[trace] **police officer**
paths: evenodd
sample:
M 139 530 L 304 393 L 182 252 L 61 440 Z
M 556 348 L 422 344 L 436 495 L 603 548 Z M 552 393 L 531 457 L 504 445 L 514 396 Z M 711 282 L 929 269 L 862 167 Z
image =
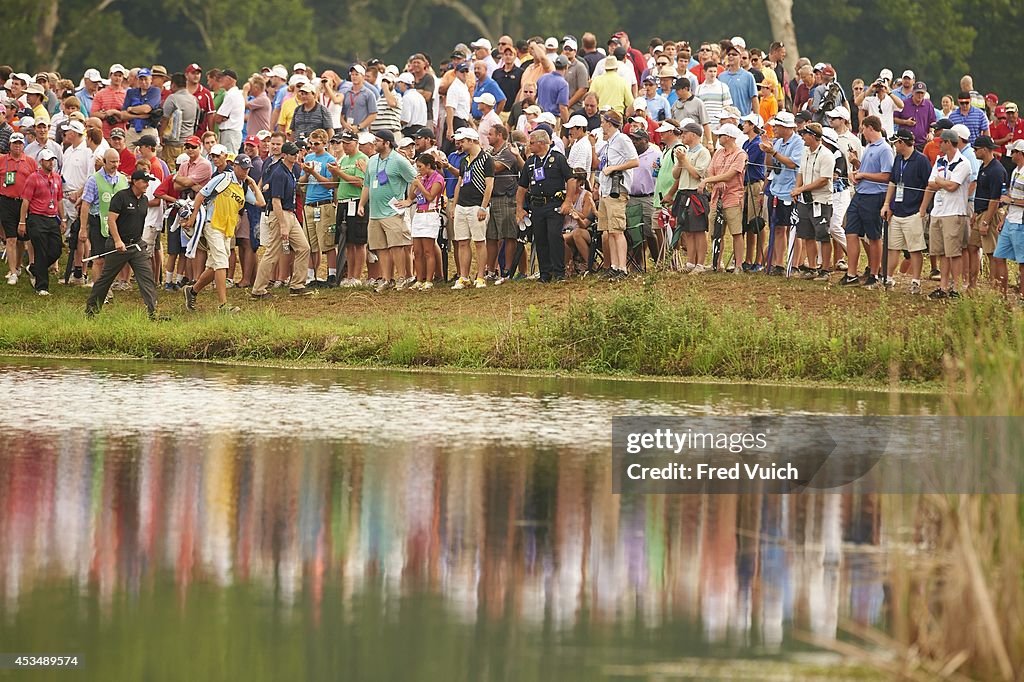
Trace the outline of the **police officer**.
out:
M 538 259 L 541 282 L 565 280 L 564 261 L 564 241 L 562 235 L 564 219 L 558 210 L 566 195 L 567 184 L 572 177 L 572 171 L 564 155 L 551 147 L 551 138 L 548 132 L 541 127 L 531 133 L 529 143 L 531 153 L 520 174 L 516 199 L 516 220 L 521 223 L 527 214 L 524 205 L 528 204 L 534 233 L 534 243 Z

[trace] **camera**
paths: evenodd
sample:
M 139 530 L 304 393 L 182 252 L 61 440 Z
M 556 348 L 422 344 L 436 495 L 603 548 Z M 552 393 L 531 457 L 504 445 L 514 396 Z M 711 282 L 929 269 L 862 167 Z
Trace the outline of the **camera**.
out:
M 611 187 L 608 195 L 612 198 L 619 198 L 621 194 L 625 191 L 624 180 L 624 172 L 618 171 L 610 174 Z

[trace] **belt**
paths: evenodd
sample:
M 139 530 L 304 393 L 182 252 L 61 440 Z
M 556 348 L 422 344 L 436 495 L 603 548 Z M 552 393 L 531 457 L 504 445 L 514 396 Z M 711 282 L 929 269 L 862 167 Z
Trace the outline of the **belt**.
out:
M 436 213 L 438 209 L 434 208 L 428 208 L 426 209 L 418 209 L 417 208 L 416 213 Z
M 653 191 L 652 193 L 640 194 L 629 194 L 628 196 L 632 198 L 641 198 L 652 197 L 653 195 Z
M 538 196 L 534 195 L 529 197 L 530 205 L 543 205 L 564 198 L 556 195 L 550 197 L 542 196 Z
M 333 199 L 324 200 L 315 202 L 308 202 L 303 205 L 309 207 L 315 207 L 333 203 Z

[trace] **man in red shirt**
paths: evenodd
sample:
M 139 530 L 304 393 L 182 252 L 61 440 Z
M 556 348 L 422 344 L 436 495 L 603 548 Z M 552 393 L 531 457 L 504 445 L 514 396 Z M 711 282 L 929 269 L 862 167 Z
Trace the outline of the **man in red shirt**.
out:
M 194 63 L 186 67 L 185 73 L 187 81 L 186 90 L 196 98 L 198 104 L 200 120 L 197 124 L 195 135 L 201 138 L 205 132 L 211 129 L 212 122 L 208 119 L 215 110 L 213 93 L 201 83 L 203 71 L 199 64 Z
M 125 81 L 128 75 L 128 70 L 120 64 L 113 64 L 109 70 L 110 85 L 99 91 L 95 96 L 92 103 L 91 115 L 100 118 L 103 122 L 103 131 L 104 137 L 109 139 L 113 130 L 118 129 L 124 130 L 126 123 L 119 118 L 127 91 Z
M 49 296 L 49 269 L 61 256 L 63 228 L 66 222 L 63 207 L 63 190 L 61 177 L 55 170 L 56 154 L 49 149 L 43 149 L 38 156 L 39 164 L 38 171 L 31 174 L 25 183 L 22 193 L 22 200 L 18 233 L 19 238 L 29 238 L 34 249 L 34 261 L 29 270 L 34 283 L 36 293 L 40 296 Z
M 38 169 L 35 160 L 24 154 L 25 138 L 21 132 L 11 134 L 9 141 L 10 147 L 10 154 L 0 155 L 0 224 L 3 228 L 6 240 L 6 252 L 9 269 L 7 280 L 8 285 L 17 284 L 21 261 L 24 251 L 23 242 L 28 241 L 27 237 L 19 236 L 18 228 L 21 217 L 22 194 L 27 180 Z
M 1009 174 L 1015 169 L 1015 165 L 1005 152 L 1006 146 L 1013 141 L 1024 138 L 1024 120 L 1020 119 L 1017 105 L 1013 102 L 1006 102 L 1005 104 L 996 108 L 996 121 L 991 128 L 991 136 L 998 147 L 996 151 L 999 159 Z
M 118 170 L 129 177 L 134 172 L 137 158 L 134 153 L 127 147 L 126 140 L 126 134 L 124 129 L 114 129 L 110 136 L 110 147 L 118 152 L 120 158 Z

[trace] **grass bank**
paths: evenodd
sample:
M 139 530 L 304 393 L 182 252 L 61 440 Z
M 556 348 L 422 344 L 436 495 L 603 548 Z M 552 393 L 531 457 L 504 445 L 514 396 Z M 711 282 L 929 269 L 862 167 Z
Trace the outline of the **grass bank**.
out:
M 920 384 L 940 382 L 982 329 L 994 349 L 1008 342 L 1015 315 L 1000 301 L 987 296 L 952 304 L 938 304 L 905 294 L 823 287 L 816 283 L 721 275 L 696 278 L 667 273 L 615 284 L 584 280 L 556 286 L 531 283 L 469 291 L 393 292 L 378 294 L 362 290 L 331 290 L 297 301 L 281 295 L 268 302 L 253 302 L 241 291 L 231 291 L 231 298 L 244 312 L 229 317 L 216 313 L 212 293 L 202 294 L 198 313 L 185 312 L 180 295 L 161 292 L 161 312 L 170 316 L 170 322 L 149 323 L 135 291 L 122 293 L 94 320 L 82 315 L 87 289 L 59 287 L 49 299 L 36 298 L 25 285 L 0 288 L 0 352 L 15 353 L 257 362 L 276 361 L 366 366 L 415 367 L 717 378 L 744 381 L 806 381 Z

